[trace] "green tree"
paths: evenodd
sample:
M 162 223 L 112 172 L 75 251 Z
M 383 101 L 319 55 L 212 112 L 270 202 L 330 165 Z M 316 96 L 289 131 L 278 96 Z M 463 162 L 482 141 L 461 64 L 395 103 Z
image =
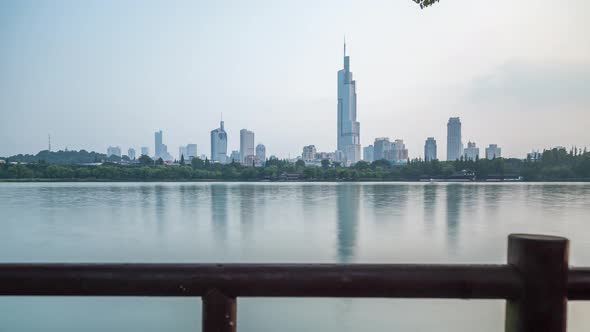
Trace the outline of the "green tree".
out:
M 325 159 L 321 160 L 321 167 L 324 169 L 326 169 L 330 167 L 330 161 L 328 159 Z
M 150 166 L 154 164 L 154 162 L 149 156 L 145 155 L 141 155 L 138 159 L 140 165 L 145 166 Z
M 181 155 L 180 164 L 182 166 L 186 165 L 185 164 L 185 162 L 184 155 Z

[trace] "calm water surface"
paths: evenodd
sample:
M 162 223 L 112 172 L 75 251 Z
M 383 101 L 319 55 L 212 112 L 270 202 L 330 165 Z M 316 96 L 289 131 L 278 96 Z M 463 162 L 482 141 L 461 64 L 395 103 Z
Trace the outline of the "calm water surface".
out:
M 506 236 L 513 231 L 561 235 L 570 238 L 571 264 L 590 266 L 590 184 L 425 184 L 421 183 L 363 184 L 171 183 L 0 183 L 0 262 L 226 262 L 410 263 L 505 263 Z M 238 331 L 503 331 L 504 301 L 488 301 L 377 299 L 238 299 Z M 0 297 L 0 331 L 200 331 L 201 305 L 199 298 L 164 298 Z M 569 307 L 569 331 L 590 331 L 590 304 L 571 303 Z

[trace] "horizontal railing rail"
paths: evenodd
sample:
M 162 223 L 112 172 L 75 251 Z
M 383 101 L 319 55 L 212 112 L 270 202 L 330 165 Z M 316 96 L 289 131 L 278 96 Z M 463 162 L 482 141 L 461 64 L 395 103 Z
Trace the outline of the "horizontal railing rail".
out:
M 510 235 L 509 240 L 508 265 L 425 265 L 403 264 L 152 264 L 102 264 L 20 263 L 0 264 L 0 295 L 59 296 L 186 296 L 203 297 L 203 331 L 236 331 L 236 297 L 326 297 L 503 299 L 507 300 L 506 331 L 565 332 L 566 300 L 590 300 L 590 268 L 568 268 L 568 240 L 556 237 L 521 235 Z

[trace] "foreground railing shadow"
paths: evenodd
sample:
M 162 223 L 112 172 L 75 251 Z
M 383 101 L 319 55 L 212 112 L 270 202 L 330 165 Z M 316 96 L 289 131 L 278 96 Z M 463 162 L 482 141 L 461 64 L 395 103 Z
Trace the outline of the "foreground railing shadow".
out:
M 508 265 L 465 265 L 333 264 L 0 264 L 0 295 L 74 296 L 200 296 L 203 302 L 203 332 L 236 331 L 236 297 L 341 297 L 500 299 L 506 299 L 506 332 L 566 332 L 567 300 L 590 300 L 590 268 L 569 268 L 568 263 L 568 240 L 560 237 L 537 235 L 513 234 L 508 237 Z

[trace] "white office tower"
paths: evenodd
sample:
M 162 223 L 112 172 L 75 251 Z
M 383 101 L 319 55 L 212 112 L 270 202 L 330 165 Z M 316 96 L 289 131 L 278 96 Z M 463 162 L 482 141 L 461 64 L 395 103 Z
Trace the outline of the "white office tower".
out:
M 432 137 L 428 137 L 426 141 L 425 140 L 424 153 L 424 160 L 428 162 L 428 161 L 432 161 L 437 159 L 437 149 L 436 140 Z
M 187 144 L 186 148 L 186 152 L 185 159 L 191 160 L 192 159 L 196 157 L 197 157 L 197 144 Z
M 302 159 L 305 162 L 311 162 L 315 160 L 316 158 L 317 151 L 315 145 L 313 145 L 303 146 Z
M 367 162 L 371 162 L 374 161 L 374 147 L 373 145 L 369 145 L 369 146 L 363 148 L 363 160 Z
M 346 55 L 346 44 L 344 44 L 344 68 L 338 71 L 338 86 L 337 125 L 337 150 L 343 153 L 345 163 L 349 165 L 353 164 L 361 160 L 360 131 L 360 124 L 357 119 L 356 87 L 352 72 L 350 70 L 349 56 Z
M 155 132 L 155 159 L 157 159 L 163 157 L 163 134 L 161 130 L 157 132 Z
M 136 157 L 136 152 L 134 148 L 129 148 L 128 151 L 127 155 L 130 160 L 134 160 Z
M 224 128 L 224 121 L 220 121 L 220 128 L 215 129 L 211 131 L 211 161 L 218 162 L 223 164 L 227 162 L 227 134 Z
M 387 152 L 391 149 L 391 143 L 388 137 L 379 137 L 381 138 L 376 138 L 374 142 L 374 151 L 373 153 L 374 161 L 378 160 L 387 159 L 386 156 Z
M 121 156 L 121 151 L 120 147 L 115 147 L 109 146 L 107 150 L 107 158 L 112 156 L 116 156 L 120 158 Z
M 396 139 L 391 146 L 392 146 L 391 153 L 390 157 L 386 159 L 398 163 L 403 163 L 407 161 L 408 157 L 408 150 L 405 145 L 403 140 L 401 139 Z
M 243 163 L 245 162 L 247 156 L 255 156 L 255 148 L 254 143 L 255 139 L 254 132 L 250 131 L 246 129 L 242 129 L 240 132 L 240 162 Z
M 479 159 L 479 148 L 476 147 L 476 143 L 474 142 L 468 142 L 467 148 L 464 149 L 464 159 L 466 160 L 470 160 L 474 161 L 478 159 Z
M 149 156 L 149 147 L 141 147 L 141 155 Z
M 461 123 L 459 117 L 451 117 L 448 122 L 447 127 L 447 160 L 452 161 L 459 159 L 463 153 L 463 146 L 461 136 Z
M 497 144 L 489 144 L 489 145 L 485 150 L 486 158 L 490 160 L 497 158 L 501 158 L 501 148 L 498 147 Z
M 186 161 L 188 159 L 187 152 L 187 147 L 185 146 L 180 146 L 179 149 L 178 160 L 180 160 L 183 156 Z
M 255 153 L 257 154 L 255 154 L 258 160 L 261 165 L 266 161 L 266 150 L 265 145 L 261 144 L 259 144 L 256 146 Z
M 233 162 L 240 163 L 240 155 L 239 151 L 235 150 L 233 150 L 231 154 L 229 162 Z

